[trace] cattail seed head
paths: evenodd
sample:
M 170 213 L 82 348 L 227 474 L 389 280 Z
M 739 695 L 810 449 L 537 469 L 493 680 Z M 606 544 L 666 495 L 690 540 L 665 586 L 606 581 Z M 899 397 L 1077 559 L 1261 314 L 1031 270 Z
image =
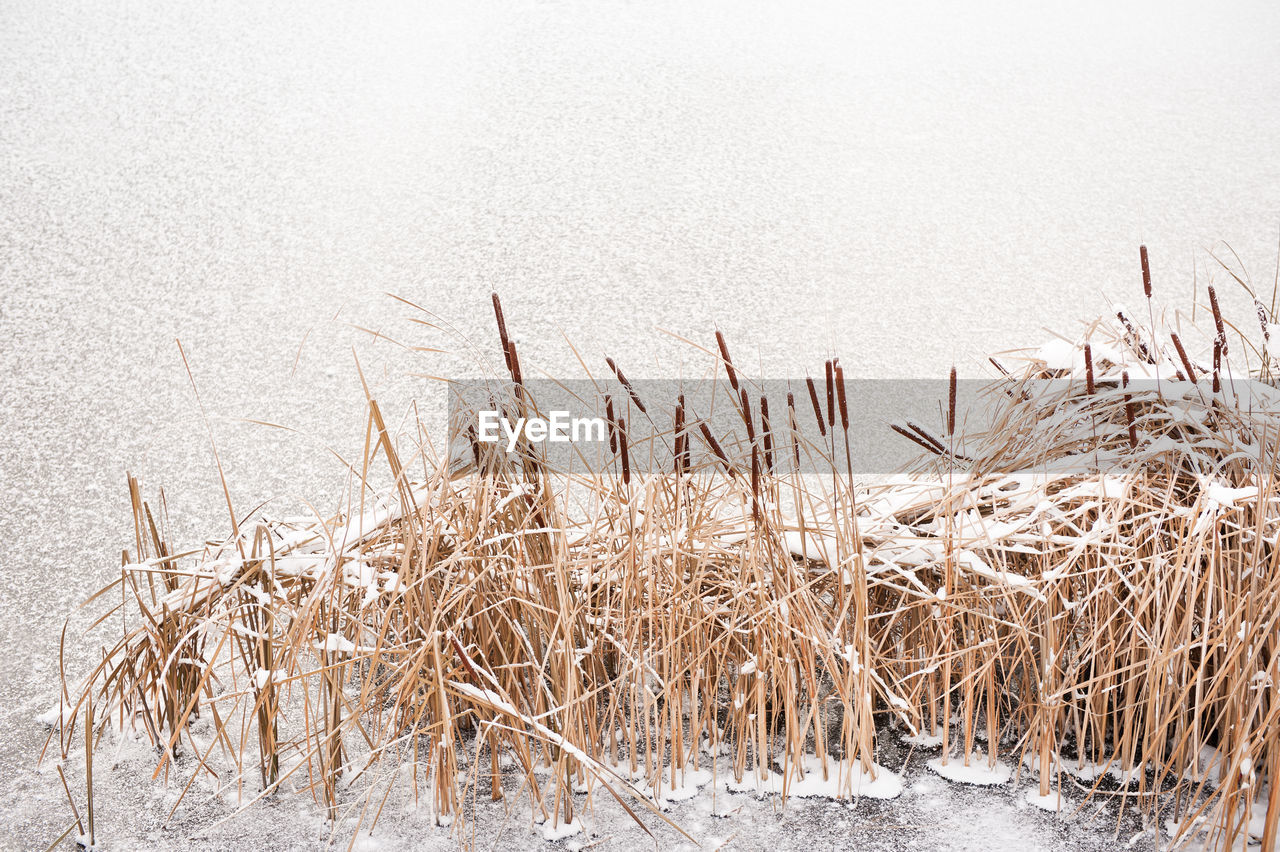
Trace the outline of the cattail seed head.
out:
M 835 376 L 838 404 L 843 432 L 847 433 L 849 428 L 849 419 L 843 369 L 837 362 L 835 369 Z
M 1171 338 L 1183 367 L 1188 380 L 1194 383 L 1196 380 L 1196 374 L 1193 366 L 1177 333 L 1173 331 Z
M 1140 245 L 1140 260 L 1142 273 L 1144 292 L 1147 299 L 1152 298 L 1152 286 L 1147 247 L 1144 245 Z
M 509 372 L 514 375 L 511 359 L 511 345 L 499 296 L 496 291 L 491 294 L 492 301 L 505 363 Z
M 794 462 L 796 469 L 799 469 L 800 463 L 800 459 L 798 435 L 798 423 L 794 393 L 789 391 L 787 396 L 788 418 L 788 423 L 792 439 L 792 445 L 794 457 Z M 810 379 L 810 389 L 812 393 L 812 383 Z M 814 398 L 816 402 L 816 392 Z
M 687 468 L 686 448 L 687 438 L 684 429 L 685 425 L 684 404 L 683 394 L 677 403 L 674 416 L 674 469 L 677 474 L 683 473 Z
M 907 427 L 915 433 L 918 437 L 926 442 L 939 454 L 944 455 L 948 453 L 947 447 L 937 438 L 930 433 L 926 429 L 909 420 L 906 423 Z
M 700 430 L 706 443 L 721 462 L 731 478 L 736 476 L 735 472 L 728 458 L 711 432 L 705 420 L 701 420 L 699 423 Z
M 949 394 L 947 420 L 947 430 L 948 436 L 954 435 L 956 422 L 957 389 L 957 369 L 953 366 L 950 371 L 949 382 Z
M 1207 289 L 1209 294 L 1212 313 L 1214 318 L 1217 339 L 1221 347 L 1221 351 L 1220 355 L 1227 353 L 1227 340 L 1225 332 L 1225 326 L 1220 309 L 1218 300 L 1215 289 L 1211 284 Z
M 915 433 L 900 425 L 896 424 L 890 424 L 890 428 L 895 432 L 905 437 L 932 454 L 944 454 L 944 452 L 923 439 Z
M 629 455 L 625 427 L 625 421 L 619 421 L 618 428 L 618 443 L 620 452 L 623 475 L 623 484 L 629 484 L 631 471 L 630 470 Z
M 754 446 L 756 438 L 749 396 L 746 389 L 742 388 L 740 391 L 740 398 L 741 412 L 746 428 L 749 443 Z
M 1084 344 L 1084 354 L 1086 369 L 1086 391 L 1089 396 L 1095 395 L 1096 390 L 1094 368 L 1090 343 Z
M 611 396 L 606 394 L 605 398 L 606 408 L 606 420 L 609 436 L 609 446 L 611 454 L 617 454 L 618 450 L 616 431 L 616 422 L 614 412 L 613 404 Z
M 647 414 L 647 409 L 632 385 L 613 359 L 607 356 L 606 362 L 624 388 L 628 393 L 629 397 L 641 413 Z
M 1126 340 L 1136 351 L 1145 363 L 1156 363 L 1151 356 L 1147 347 L 1137 329 L 1123 311 L 1117 311 L 1116 316 L 1124 326 L 1128 334 Z
M 723 363 L 731 386 L 734 390 L 738 390 L 739 386 L 738 380 L 727 348 L 727 344 L 723 333 L 717 330 L 715 334 Z
M 1128 430 L 1128 435 L 1131 448 L 1136 448 L 1138 444 L 1138 439 L 1136 423 L 1136 414 L 1131 395 L 1126 393 L 1124 396 L 1125 404 L 1125 413 Z M 1129 376 L 1126 370 L 1122 374 L 1122 387 L 1127 388 L 1129 384 Z
M 508 340 L 506 346 L 508 367 L 513 381 L 518 387 L 523 385 L 521 368 L 517 352 L 516 344 L 514 340 Z
M 827 434 L 823 415 L 815 382 L 812 378 L 807 376 L 806 382 L 815 416 L 821 436 L 825 438 Z
M 762 394 L 760 399 L 761 430 L 763 442 L 766 469 L 771 475 L 774 469 L 773 450 L 773 441 L 767 397 Z
M 824 365 L 825 371 L 825 383 L 827 410 L 827 419 L 828 425 L 834 429 L 835 419 L 834 373 L 834 364 L 832 360 L 827 360 Z
M 1222 354 L 1225 349 L 1221 340 L 1215 340 L 1213 354 L 1213 382 L 1212 389 L 1215 394 L 1220 392 L 1221 388 L 1220 375 Z

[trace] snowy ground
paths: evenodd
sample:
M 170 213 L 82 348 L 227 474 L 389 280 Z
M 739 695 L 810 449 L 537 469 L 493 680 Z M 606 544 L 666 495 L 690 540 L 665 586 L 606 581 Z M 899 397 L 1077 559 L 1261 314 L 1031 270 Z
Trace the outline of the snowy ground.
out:
M 996 780 L 984 767 L 963 768 L 957 758 L 944 774 L 962 776 L 963 784 L 946 781 L 925 765 L 936 750 L 911 748 L 887 734 L 879 757 L 890 765 L 858 801 L 833 801 L 820 795 L 830 784 L 810 775 L 784 809 L 762 793 L 750 777 L 736 783 L 722 761 L 714 778 L 707 768 L 687 773 L 685 786 L 661 793 L 665 814 L 703 848 L 893 850 L 927 848 L 967 850 L 1094 850 L 1155 847 L 1152 833 L 1143 831 L 1131 808 L 1122 814 L 1115 799 L 1105 795 L 1079 809 L 1084 792 L 1067 778 L 1063 809 L 1039 799 L 1034 775 L 1025 772 L 1017 782 L 998 772 L 1006 780 L 998 788 L 982 786 Z M 107 747 L 113 765 L 94 776 L 107 793 L 99 804 L 98 823 L 107 848 L 167 848 L 181 843 L 184 848 L 213 850 L 243 846 L 268 849 L 307 849 L 329 844 L 340 850 L 348 846 L 355 819 L 342 820 L 335 835 L 306 797 L 279 797 L 247 815 L 221 822 L 236 810 L 235 794 L 227 791 L 216 801 L 203 778 L 172 820 L 161 824 L 177 798 L 179 788 L 139 785 L 131 780 L 153 768 L 150 754 L 135 741 Z M 557 849 L 696 849 L 698 845 L 631 801 L 652 835 L 641 828 L 604 792 L 597 790 L 593 808 L 586 811 L 579 795 L 574 826 L 534 823 L 523 788 L 509 778 L 504 790 L 510 805 L 488 801 L 488 777 L 482 770 L 474 820 L 462 827 L 438 825 L 427 798 L 415 805 L 407 794 L 393 793 L 383 806 L 383 818 L 372 832 L 362 831 L 355 839 L 356 850 L 451 849 L 466 841 L 481 849 L 530 848 Z M 81 774 L 73 770 L 68 776 L 76 784 Z
M 1062 329 L 1101 310 L 1100 293 L 1133 300 L 1137 242 L 1150 245 L 1157 286 L 1186 297 L 1196 250 L 1226 238 L 1259 280 L 1270 280 L 1280 214 L 1280 13 L 1271 3 L 1107 5 L 1036 19 L 1034 5 L 790 10 L 790 4 L 414 4 L 375 19 L 341 3 L 300 3 L 287 13 L 236 3 L 205 7 L 0 0 L 0 472 L 0 785 L 6 849 L 44 848 L 70 821 L 54 774 L 33 768 L 46 731 L 34 720 L 54 699 L 59 631 L 82 599 L 110 576 L 130 535 L 123 471 L 166 489 L 178 541 L 226 532 L 215 471 L 174 339 L 181 336 L 213 420 L 234 499 L 243 510 L 266 495 L 304 495 L 328 508 L 341 482 L 324 446 L 358 446 L 362 410 L 349 347 L 363 338 L 343 322 L 404 333 L 403 308 L 377 294 L 392 290 L 438 312 L 478 341 L 492 342 L 487 292 L 500 289 L 523 359 L 552 371 L 575 368 L 559 329 L 596 360 L 613 353 L 634 377 L 670 375 L 690 350 L 656 328 L 706 341 L 718 321 L 740 361 L 785 377 L 837 350 L 854 376 L 941 376 L 953 361 L 975 376 L 987 351 L 1040 342 L 1046 323 Z M 685 804 L 690 823 L 741 848 L 964 846 L 1106 846 L 1108 821 L 1061 823 L 1028 805 L 1019 789 L 946 786 L 916 756 L 906 772 L 907 792 L 892 804 L 797 802 L 783 814 L 746 799 L 738 816 L 718 821 Z M 220 811 L 190 812 L 161 832 L 165 791 L 122 767 L 99 779 L 104 822 L 152 847 L 178 848 Z M 310 847 L 318 829 L 314 816 L 284 802 L 193 846 Z M 361 346 L 362 363 L 392 412 L 433 391 L 404 372 L 450 373 L 466 361 L 413 359 L 391 346 Z M 599 818 L 617 849 L 644 839 L 614 815 Z M 449 843 L 447 834 L 402 821 L 403 840 Z M 286 423 L 301 436 L 237 422 L 239 416 Z M 92 651 L 70 642 L 68 668 L 81 671 Z M 517 823 L 507 845 L 543 842 Z M 413 342 L 448 344 L 419 330 Z

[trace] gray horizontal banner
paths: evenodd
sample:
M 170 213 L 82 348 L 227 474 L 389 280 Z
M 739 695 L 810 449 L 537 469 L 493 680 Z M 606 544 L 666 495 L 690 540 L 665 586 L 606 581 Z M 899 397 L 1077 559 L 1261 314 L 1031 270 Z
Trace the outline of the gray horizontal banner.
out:
M 1084 381 L 1055 378 L 1029 382 L 958 381 L 955 388 L 954 431 L 949 433 L 951 386 L 947 380 L 850 379 L 841 388 L 820 378 L 741 382 L 736 390 L 726 381 L 645 380 L 630 382 L 581 380 L 508 382 L 459 379 L 450 383 L 449 428 L 451 466 L 462 470 L 494 457 L 533 458 L 558 473 L 669 474 L 678 469 L 748 476 L 758 472 L 869 475 L 899 472 L 922 459 L 964 470 L 973 458 L 1000 459 L 1000 440 L 1008 438 L 1008 463 L 999 467 L 1067 473 L 1096 471 L 1135 461 L 1129 451 L 1179 440 L 1178 423 L 1202 429 L 1209 412 L 1235 405 L 1264 418 L 1280 412 L 1280 397 L 1271 385 L 1240 380 L 1214 394 L 1209 382 L 1136 381 L 1126 386 L 1100 380 L 1087 396 Z M 1129 411 L 1133 411 L 1135 444 L 1098 441 L 1098 435 L 1127 438 Z

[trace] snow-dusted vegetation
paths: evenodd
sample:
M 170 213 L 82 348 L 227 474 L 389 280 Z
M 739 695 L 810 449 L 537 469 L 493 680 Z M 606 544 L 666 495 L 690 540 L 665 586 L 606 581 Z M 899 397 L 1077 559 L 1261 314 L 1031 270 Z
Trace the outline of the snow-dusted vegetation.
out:
M 331 518 L 272 520 L 231 512 L 229 537 L 194 549 L 165 539 L 162 513 L 130 482 L 136 528 L 118 577 L 91 602 L 103 616 L 87 640 L 103 644 L 101 663 L 89 673 L 65 672 L 64 700 L 40 720 L 51 727 L 48 760 L 84 756 L 89 773 L 103 740 L 147 743 L 154 773 L 179 782 L 176 800 L 211 793 L 248 812 L 297 795 L 361 843 L 375 835 L 388 797 L 416 802 L 448 836 L 465 842 L 476 811 L 493 801 L 552 841 L 571 840 L 603 809 L 704 842 L 672 810 L 677 803 L 728 796 L 892 800 L 906 788 L 894 756 L 906 745 L 926 753 L 937 783 L 998 785 L 1029 778 L 1021 802 L 1068 816 L 1105 797 L 1140 821 L 1158 842 L 1272 848 L 1280 830 L 1280 757 L 1274 691 L 1280 663 L 1280 516 L 1276 469 L 1280 414 L 1272 384 L 1273 306 L 1230 324 L 1211 289 L 1199 321 L 1160 309 L 1148 283 L 1141 311 L 1119 308 L 1076 334 L 1031 351 L 998 356 L 985 402 L 995 414 L 981 431 L 967 432 L 953 395 L 938 423 L 902 427 L 922 452 L 912 469 L 874 483 L 853 476 L 833 437 L 849 425 L 843 370 L 836 361 L 769 418 L 721 334 L 705 348 L 751 439 L 745 444 L 721 441 L 682 407 L 672 414 L 673 470 L 641 475 L 628 460 L 628 421 L 669 401 L 619 396 L 609 432 L 618 463 L 602 473 L 572 474 L 549 467 L 535 446 L 514 456 L 477 451 L 472 465 L 449 464 L 417 430 L 390 431 L 374 398 L 346 512 Z M 517 414 L 538 409 L 495 296 L 501 351 L 513 388 L 503 404 Z M 94 841 L 92 784 L 65 792 L 84 842 Z M 800 420 L 818 420 L 829 443 L 802 438 Z M 826 460 L 822 476 L 796 470 L 799 456 Z M 373 469 L 383 468 L 393 487 L 374 490 Z

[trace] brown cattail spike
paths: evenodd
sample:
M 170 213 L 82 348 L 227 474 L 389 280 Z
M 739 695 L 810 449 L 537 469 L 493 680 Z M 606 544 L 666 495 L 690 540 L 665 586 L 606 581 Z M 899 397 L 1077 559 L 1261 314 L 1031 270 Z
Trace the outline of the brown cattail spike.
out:
M 773 452 L 773 443 L 767 397 L 761 394 L 760 401 L 761 428 L 766 468 L 771 475 L 774 469 Z
M 798 421 L 796 412 L 795 399 L 794 393 L 789 391 L 787 400 L 788 412 L 788 424 L 791 431 L 794 462 L 798 470 L 800 463 L 800 459 L 798 435 Z M 812 383 L 810 379 L 810 388 L 812 392 Z M 816 399 L 816 393 L 814 397 Z
M 508 340 L 506 345 L 508 366 L 513 382 L 517 385 L 523 385 L 521 370 L 515 340 Z
M 1215 289 L 1211 284 L 1207 289 L 1209 294 L 1211 307 L 1214 319 L 1217 340 L 1221 347 L 1221 354 L 1227 353 L 1227 341 L 1225 333 L 1225 327 L 1218 301 Z
M 1177 333 L 1173 332 L 1171 337 L 1178 355 L 1184 368 L 1187 379 L 1192 382 L 1196 382 L 1196 373 L 1192 364 Z
M 949 393 L 947 419 L 947 432 L 948 436 L 954 435 L 956 422 L 957 388 L 957 371 L 955 367 L 952 367 L 950 372 L 949 381 Z
M 511 362 L 510 352 L 511 352 L 510 340 L 507 329 L 499 295 L 494 291 L 491 296 L 505 362 L 509 372 L 514 373 Z
M 1142 273 L 1144 292 L 1147 299 L 1152 298 L 1152 286 L 1147 247 L 1144 245 L 1140 245 L 1140 260 Z
M 741 414 L 745 424 L 749 443 L 754 446 L 756 437 L 751 409 L 750 400 L 746 388 L 740 389 L 740 396 Z
M 611 454 L 617 454 L 618 450 L 617 443 L 616 422 L 614 412 L 613 404 L 611 396 L 605 395 L 606 411 L 606 422 L 609 434 L 609 446 Z
M 838 404 L 843 432 L 847 433 L 849 428 L 849 419 L 844 378 L 843 368 L 837 364 L 835 370 L 835 375 Z
M 815 416 L 821 436 L 825 438 L 827 434 L 823 415 L 815 382 L 811 377 L 806 377 L 806 382 Z
M 648 413 L 642 401 L 632 385 L 611 357 L 607 357 L 606 362 L 626 391 L 633 402 L 641 413 Z
M 729 353 L 723 333 L 718 330 L 715 333 L 722 360 L 724 364 L 730 385 L 734 390 L 738 390 L 739 386 L 738 381 Z
M 930 433 L 925 429 L 912 421 L 908 420 L 906 426 L 922 439 L 931 445 L 940 454 L 947 454 L 947 448 L 941 441 Z
M 700 421 L 699 424 L 704 439 L 710 448 L 724 466 L 730 477 L 734 477 L 736 474 L 726 455 L 713 435 L 705 421 Z
M 832 360 L 827 360 L 824 365 L 825 371 L 825 383 L 827 410 L 827 422 L 834 430 L 835 418 L 834 375 L 834 364 Z
M 1223 352 L 1225 348 L 1221 340 L 1215 340 L 1213 354 L 1213 384 L 1212 389 L 1215 394 L 1220 392 L 1221 388 L 1220 378 L 1221 362 Z
M 680 394 L 678 398 L 678 404 L 680 412 L 680 433 L 682 438 L 680 460 L 681 472 L 689 472 L 691 465 L 691 457 L 690 444 L 686 421 L 686 403 L 684 394 Z
M 907 438 L 921 447 L 931 453 L 941 455 L 946 451 L 940 450 L 907 429 L 897 424 L 891 424 L 890 427 L 893 431 Z
M 1084 344 L 1084 354 L 1086 369 L 1086 388 L 1087 394 L 1091 396 L 1095 394 L 1096 390 L 1094 368 L 1090 343 Z
M 1136 448 L 1138 444 L 1135 407 L 1130 394 L 1126 393 L 1124 396 L 1125 406 L 1125 413 L 1128 430 L 1128 435 L 1131 448 Z M 1122 375 L 1122 387 L 1127 388 L 1129 384 L 1129 376 L 1126 370 Z
M 683 395 L 676 406 L 674 417 L 674 469 L 677 474 L 683 473 L 687 468 L 687 464 L 685 456 L 685 449 L 687 437 L 684 432 L 684 414 Z
M 625 429 L 625 421 L 620 421 L 618 425 L 618 442 L 621 458 L 623 477 L 623 484 L 629 484 L 631 471 L 630 467 L 628 447 Z
M 1136 351 L 1145 363 L 1155 364 L 1155 360 L 1151 356 L 1136 327 L 1122 311 L 1117 311 L 1116 315 L 1123 325 L 1128 333 L 1126 340 Z

